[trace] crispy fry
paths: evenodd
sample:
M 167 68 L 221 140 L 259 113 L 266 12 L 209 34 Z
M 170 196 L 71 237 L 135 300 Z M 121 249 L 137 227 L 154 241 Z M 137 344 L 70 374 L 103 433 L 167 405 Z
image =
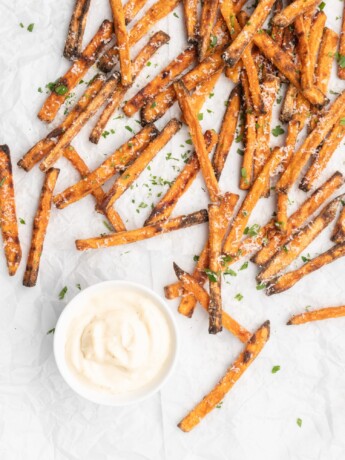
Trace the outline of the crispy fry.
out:
M 62 123 L 58 127 L 54 129 L 44 138 L 36 143 L 23 157 L 18 163 L 18 166 L 22 168 L 26 171 L 30 171 L 33 167 L 45 157 L 54 146 L 59 138 L 86 107 L 91 102 L 102 86 L 104 82 L 104 77 L 98 74 L 89 84 L 84 93 L 70 112 Z
M 248 76 L 244 70 L 241 74 L 241 81 L 243 101 L 245 112 L 245 146 L 242 166 L 242 170 L 246 171 L 245 178 L 240 174 L 240 189 L 247 190 L 252 186 L 254 168 L 253 168 L 256 145 L 256 117 L 253 111 L 250 94 Z
M 164 196 L 161 199 L 155 206 L 146 220 L 144 225 L 150 225 L 168 219 L 173 211 L 178 201 L 191 185 L 196 177 L 200 169 L 199 161 L 195 152 L 193 152 L 189 158 L 186 164 Z M 215 131 L 211 130 L 209 131 L 205 131 L 204 135 L 206 147 L 208 152 L 211 152 L 217 141 L 217 135 Z
M 313 85 L 313 79 L 314 75 L 311 68 L 310 51 L 309 29 L 307 27 L 307 19 L 303 15 L 299 15 L 295 22 L 295 30 L 298 42 L 297 47 L 297 51 L 299 59 L 300 66 L 301 80 L 301 85 L 303 89 L 311 88 Z
M 345 316 L 345 306 L 339 306 L 337 307 L 329 307 L 311 311 L 307 311 L 301 314 L 295 315 L 291 317 L 287 323 L 287 325 L 297 325 L 304 324 L 309 322 L 341 317 Z
M 341 202 L 343 206 L 337 221 L 331 237 L 332 241 L 336 243 L 341 243 L 345 242 L 345 201 L 342 200 Z
M 345 101 L 345 92 L 343 92 L 334 102 L 329 109 L 320 119 L 316 127 L 309 135 L 294 155 L 283 174 L 276 185 L 276 190 L 287 192 L 297 179 L 302 169 L 312 155 L 338 120 Z
M 81 240 L 76 240 L 76 246 L 78 250 L 96 249 L 106 247 L 128 244 L 143 240 L 148 239 L 161 234 L 204 223 L 208 221 L 208 215 L 207 210 L 202 210 L 190 214 L 172 218 L 166 221 L 137 229 L 124 232 L 120 232 L 103 236 Z
M 189 43 L 193 44 L 197 42 L 198 32 L 198 13 L 197 9 L 198 5 L 198 0 L 183 0 L 185 26 L 186 26 L 187 39 Z
M 190 133 L 200 165 L 201 170 L 212 201 L 217 203 L 219 194 L 219 189 L 217 180 L 210 160 L 208 155 L 203 136 L 200 124 L 195 113 L 188 93 L 183 83 L 179 82 L 174 84 L 174 88 L 178 99 L 179 104 L 185 120 L 189 127 Z
M 105 81 L 101 89 L 93 99 L 65 131 L 61 136 L 54 147 L 50 150 L 48 155 L 43 160 L 40 165 L 40 169 L 45 172 L 61 157 L 65 148 L 66 148 L 87 122 L 105 102 L 115 89 L 119 80 L 119 74 L 114 74 L 106 81 Z
M 220 176 L 234 139 L 239 115 L 240 105 L 240 90 L 237 85 L 231 92 L 227 103 L 227 107 L 223 118 L 216 149 L 213 158 L 212 163 L 217 180 L 219 181 Z
M 264 267 L 256 279 L 260 283 L 265 283 L 281 273 L 284 269 L 290 265 L 312 241 L 334 220 L 339 204 L 339 197 L 323 208 L 319 215 L 297 233 L 292 240 L 282 247 Z
M 106 126 L 114 111 L 118 108 L 124 97 L 127 91 L 128 87 L 125 87 L 120 83 L 110 97 L 110 100 L 101 114 L 89 137 L 90 141 L 96 144 L 98 143 Z M 170 37 L 165 32 L 159 31 L 150 38 L 148 42 L 137 55 L 132 65 L 132 83 L 133 83 L 145 65 L 146 63 L 159 48 L 170 40 Z
M 280 27 L 286 27 L 293 23 L 297 18 L 310 10 L 314 8 L 319 4 L 319 0 L 295 0 L 289 5 L 281 12 L 273 17 L 272 22 L 276 25 Z
M 113 176 L 116 172 L 123 171 L 128 164 L 132 161 L 148 146 L 152 139 L 156 137 L 158 132 L 154 125 L 148 125 L 140 131 L 140 132 L 130 139 L 112 154 L 97 168 L 86 177 L 54 197 L 54 202 L 55 206 L 61 209 L 81 199 L 91 193 L 102 185 Z
M 41 256 L 42 254 L 45 237 L 50 217 L 53 193 L 59 173 L 59 169 L 53 168 L 47 171 L 42 188 L 38 206 L 35 216 L 34 221 L 29 254 L 23 280 L 23 285 L 29 287 L 35 286 L 37 281 Z
M 202 108 L 204 104 L 206 99 L 210 96 L 219 78 L 222 73 L 222 68 L 211 75 L 208 79 L 204 80 L 199 84 L 197 86 L 191 97 L 195 112 L 199 113 Z
M 332 248 L 311 260 L 306 263 L 300 268 L 294 271 L 285 274 L 279 277 L 271 283 L 266 290 L 266 295 L 271 295 L 283 292 L 292 287 L 305 276 L 311 273 L 336 260 L 341 257 L 345 256 L 345 243 L 341 243 L 333 246 Z
M 124 9 L 122 5 L 122 0 L 109 0 L 110 5 L 112 12 L 114 27 L 115 34 L 116 38 L 116 44 L 118 51 L 120 64 L 121 76 L 121 81 L 123 86 L 129 86 L 132 82 L 132 70 L 130 54 L 130 49 L 125 19 Z
M 261 27 L 265 21 L 271 10 L 276 0 L 261 0 L 250 17 L 250 21 L 247 22 L 240 33 L 230 45 L 227 50 L 223 54 L 223 58 L 230 67 L 234 67 L 241 57 L 244 51 L 248 45 L 252 42 L 253 38 L 257 32 Z
M 106 196 L 102 204 L 103 209 L 108 212 L 110 209 L 118 199 L 132 184 L 157 154 L 181 128 L 181 123 L 176 119 L 172 119 L 163 129 L 158 135 L 146 148 L 141 154 L 123 173 L 119 178 L 117 178 Z
M 169 14 L 180 2 L 180 0 L 157 0 L 139 21 L 138 20 L 129 33 L 129 45 L 131 49 L 140 39 L 144 37 L 155 24 Z M 116 45 L 107 51 L 101 58 L 98 63 L 98 68 L 104 72 L 108 72 L 113 69 L 117 61 L 118 55 L 118 51 Z
M 284 123 L 288 123 L 292 118 L 295 112 L 296 104 L 296 100 L 298 92 L 297 88 L 293 85 L 289 84 L 285 94 L 284 100 L 279 119 Z
M 336 172 L 306 200 L 304 202 L 289 218 L 286 228 L 286 234 L 278 231 L 273 235 L 268 238 L 266 246 L 261 249 L 252 259 L 252 261 L 261 266 L 267 263 L 280 247 L 283 247 L 291 235 L 295 234 L 297 229 L 304 225 L 314 212 L 332 196 L 334 192 L 342 186 L 344 182 L 344 177 L 340 172 Z
M 83 37 L 86 25 L 87 18 L 91 0 L 76 0 L 71 19 L 69 26 L 68 32 L 63 54 L 66 58 L 71 59 L 75 58 L 81 53 Z
M 309 35 L 309 51 L 310 67 L 311 75 L 310 79 L 314 84 L 315 72 L 316 66 L 323 35 L 326 21 L 327 18 L 323 11 L 317 11 L 313 19 L 312 24 Z M 320 91 L 322 89 L 319 87 Z
M 228 369 L 224 376 L 214 388 L 211 392 L 206 395 L 203 399 L 178 425 L 181 430 L 187 432 L 191 431 L 204 417 L 222 401 L 225 396 L 248 368 L 262 350 L 269 338 L 270 332 L 270 324 L 267 320 L 253 335 L 244 348 L 243 352 L 241 353 Z
M 125 114 L 129 117 L 133 116 L 148 100 L 150 100 L 169 85 L 185 70 L 191 65 L 194 60 L 196 55 L 196 51 L 194 47 L 189 47 L 181 53 L 172 61 L 152 80 L 134 96 L 124 105 L 123 110 Z
M 211 33 L 214 26 L 218 9 L 219 0 L 204 0 L 202 7 L 199 29 L 199 62 L 203 61 L 210 46 L 211 40 Z
M 135 17 L 138 13 L 145 5 L 147 1 L 148 0 L 128 0 L 124 6 L 123 9 L 124 9 L 125 21 L 126 25 L 128 25 Z
M 338 77 L 341 79 L 345 79 L 345 66 L 343 66 L 343 64 L 345 53 L 345 5 L 344 3 L 342 19 L 342 24 L 340 36 L 339 47 L 339 56 L 340 58 L 338 62 Z
M 262 169 L 245 198 L 231 227 L 224 244 L 223 251 L 227 254 L 236 255 L 242 237 L 252 211 L 256 205 L 266 188 L 268 179 L 274 172 L 284 158 L 284 153 L 283 149 L 275 148 L 270 157 Z
M 14 276 L 20 264 L 22 253 L 19 238 L 14 188 L 11 159 L 9 147 L 6 145 L 1 145 L 0 148 L 0 225 L 3 242 L 3 246 L 7 264 L 8 272 L 10 276 Z
M 39 119 L 49 123 L 53 121 L 59 109 L 69 95 L 72 90 L 80 81 L 92 65 L 95 63 L 99 56 L 103 51 L 106 45 L 110 40 L 113 33 L 113 24 L 106 19 L 101 25 L 98 31 L 76 61 L 72 65 L 65 75 L 57 80 L 54 84 L 54 88 L 44 103 L 38 114 Z

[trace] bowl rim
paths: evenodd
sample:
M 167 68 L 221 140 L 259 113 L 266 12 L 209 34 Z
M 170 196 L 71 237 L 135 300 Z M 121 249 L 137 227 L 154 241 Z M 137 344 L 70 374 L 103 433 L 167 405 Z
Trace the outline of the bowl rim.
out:
M 141 402 L 157 393 L 170 378 L 176 366 L 179 350 L 179 339 L 176 321 L 164 298 L 159 295 L 152 289 L 139 283 L 123 280 L 108 280 L 91 285 L 84 289 L 72 298 L 66 305 L 62 311 L 56 323 L 54 335 L 53 351 L 56 364 L 60 374 L 68 386 L 77 394 L 87 400 L 100 405 L 117 407 L 121 407 Z M 73 316 L 71 312 L 74 304 L 76 304 L 81 297 L 87 297 L 95 291 L 99 290 L 108 286 L 122 287 L 141 291 L 147 294 L 156 301 L 158 306 L 163 312 L 169 321 L 172 334 L 172 348 L 170 361 L 162 377 L 143 394 L 123 401 L 114 399 L 116 395 L 109 394 L 88 389 L 83 383 L 78 381 L 68 369 L 64 350 L 66 330 Z

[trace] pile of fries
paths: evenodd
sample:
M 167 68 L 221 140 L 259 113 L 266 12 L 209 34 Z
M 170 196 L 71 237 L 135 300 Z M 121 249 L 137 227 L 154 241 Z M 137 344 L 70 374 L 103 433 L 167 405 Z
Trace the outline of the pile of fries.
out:
M 344 185 L 344 176 L 337 171 L 319 186 L 318 179 L 345 135 L 345 91 L 329 104 L 327 93 L 333 63 L 338 62 L 338 77 L 345 80 L 345 20 L 341 36 L 325 26 L 327 18 L 318 0 L 260 0 L 249 17 L 244 0 L 204 0 L 200 14 L 197 0 L 183 0 L 187 47 L 131 98 L 124 102 L 127 92 L 153 54 L 171 38 L 163 30 L 154 33 L 136 56 L 131 56 L 131 48 L 151 31 L 155 24 L 174 10 L 181 0 L 157 0 L 132 27 L 132 22 L 145 4 L 146 0 L 130 0 L 123 6 L 121 0 L 110 0 L 113 23 L 106 19 L 85 49 L 81 45 L 91 0 L 76 0 L 63 55 L 72 61 L 70 69 L 57 80 L 38 114 L 40 120 L 51 124 L 68 96 L 95 62 L 99 70 L 84 93 L 59 126 L 34 145 L 17 164 L 28 172 L 37 164 L 45 176 L 35 218 L 30 249 L 23 284 L 30 287 L 36 284 L 52 203 L 60 210 L 90 194 L 94 197 L 97 211 L 105 215 L 114 231 L 109 234 L 76 241 L 77 250 L 95 249 L 132 243 L 172 231 L 207 222 L 209 226 L 208 238 L 191 275 L 174 263 L 177 282 L 164 287 L 167 299 L 182 297 L 177 311 L 190 318 L 198 302 L 209 314 L 209 333 L 215 334 L 226 328 L 244 344 L 244 349 L 216 386 L 178 425 L 184 431 L 190 431 L 217 405 L 258 355 L 269 338 L 269 320 L 259 327 L 253 334 L 222 310 L 221 275 L 240 259 L 249 258 L 260 268 L 256 280 L 269 296 L 289 289 L 305 276 L 345 255 L 345 195 L 333 195 Z M 169 189 L 154 207 L 142 227 L 129 231 L 115 207 L 119 198 L 128 190 L 159 152 L 180 129 L 184 122 L 187 126 L 195 149 Z M 114 112 L 120 107 L 128 118 L 140 111 L 142 129 L 109 156 L 91 172 L 70 143 L 89 120 L 99 114 L 90 135 L 90 141 L 97 144 Z M 20 263 L 21 257 L 9 148 L 3 145 L 0 149 L 0 220 L 9 274 L 14 276 Z M 223 72 L 235 84 L 229 96 L 219 134 L 210 129 L 203 133 L 198 113 Z M 237 210 L 239 195 L 219 190 L 219 180 L 234 139 L 239 119 L 243 122 L 244 151 L 238 186 L 247 193 Z M 191 186 L 200 170 L 211 201 L 208 208 L 186 215 L 171 217 L 177 202 Z M 296 270 L 288 271 L 288 267 L 331 222 L 336 222 L 332 236 L 333 246 Z M 282 82 L 287 86 L 279 120 L 287 124 L 284 146 L 272 149 L 270 143 L 273 107 Z M 257 203 L 272 193 L 276 196 L 276 213 L 267 223 L 251 232 L 248 223 Z M 60 172 L 54 165 L 64 156 L 80 174 L 81 180 L 54 196 L 54 188 Z M 287 324 L 293 324 L 345 315 L 345 307 L 332 307 L 295 316 Z M 311 192 L 293 215 L 288 215 L 289 193 L 298 180 L 301 191 Z M 176 101 L 181 109 L 181 119 L 171 119 L 160 132 L 154 124 Z M 112 178 L 113 182 L 107 193 L 101 187 Z M 209 293 L 203 286 L 209 280 Z

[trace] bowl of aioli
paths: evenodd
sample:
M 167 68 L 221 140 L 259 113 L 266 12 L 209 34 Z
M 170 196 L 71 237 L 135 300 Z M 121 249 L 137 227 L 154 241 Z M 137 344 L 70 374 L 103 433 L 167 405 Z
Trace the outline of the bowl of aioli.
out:
M 105 281 L 89 287 L 82 291 L 68 303 L 59 317 L 54 333 L 54 354 L 58 369 L 66 382 L 76 393 L 93 402 L 104 405 L 121 406 L 141 401 L 156 393 L 168 379 L 172 372 L 176 362 L 178 347 L 177 328 L 173 317 L 164 300 L 149 288 L 128 281 Z

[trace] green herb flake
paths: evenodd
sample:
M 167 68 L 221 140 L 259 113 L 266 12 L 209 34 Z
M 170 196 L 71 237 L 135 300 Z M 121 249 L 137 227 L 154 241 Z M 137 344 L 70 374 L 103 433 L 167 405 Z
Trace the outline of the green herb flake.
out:
M 213 35 L 211 35 L 210 40 L 210 47 L 213 48 L 216 46 L 218 41 L 217 36 Z
M 326 3 L 322 1 L 319 5 L 318 7 L 320 11 L 323 11 L 326 5 Z
M 111 232 L 113 232 L 113 230 L 111 226 L 107 221 L 103 220 L 103 223 L 106 228 Z
M 20 224 L 25 225 L 26 223 L 24 219 L 23 218 L 19 218 L 19 220 Z
M 301 418 L 297 418 L 296 422 L 299 427 L 303 426 L 302 425 L 302 419 Z
M 62 84 L 60 85 L 59 85 L 54 88 L 54 92 L 59 95 L 65 95 L 68 91 L 68 87 Z
M 28 31 L 31 32 L 33 31 L 34 27 L 34 23 L 31 23 L 27 28 Z
M 279 370 L 280 372 L 281 367 L 280 365 L 277 365 L 273 366 L 271 371 L 273 375 L 274 374 L 278 372 Z
M 211 270 L 206 268 L 204 271 L 208 278 L 210 282 L 216 282 L 218 281 L 218 277 L 217 273 Z
M 197 115 L 199 121 L 202 121 L 203 119 L 203 113 L 199 113 L 198 116 Z
M 273 130 L 272 128 L 272 132 L 273 136 L 278 137 L 280 135 L 284 134 L 285 132 L 285 130 L 279 125 L 277 125 Z
M 243 295 L 240 293 L 238 293 L 234 298 L 239 301 L 241 301 L 243 299 Z
M 24 28 L 24 24 L 22 22 L 18 25 L 22 28 Z
M 232 269 L 229 268 L 224 271 L 224 275 L 229 275 L 235 277 L 237 276 L 237 273 Z
M 194 255 L 193 257 L 193 261 L 196 262 L 198 262 L 200 257 L 198 256 L 200 255 Z
M 339 123 L 341 126 L 345 126 L 345 118 L 343 118 L 345 117 L 341 118 Z
M 235 139 L 236 144 L 237 143 L 241 142 L 243 138 L 243 134 L 238 135 Z
M 55 328 L 51 328 L 53 329 L 48 330 L 46 334 L 47 335 L 54 334 L 55 332 Z
M 77 282 L 76 287 L 78 290 L 81 290 L 81 285 L 82 284 L 78 283 Z
M 250 227 L 246 227 L 244 231 L 244 234 L 249 236 L 252 237 L 256 237 L 258 235 L 258 231 L 259 233 L 261 227 L 257 224 L 254 224 Z
M 179 18 L 179 17 L 175 11 L 173 14 L 174 17 Z
M 256 286 L 256 290 L 261 290 L 265 289 L 266 285 L 267 284 L 261 283 Z
M 133 130 L 130 126 L 126 125 L 125 128 L 127 130 L 132 133 L 133 131 Z
M 6 176 L 4 177 L 0 180 L 0 187 L 2 187 L 5 182 L 7 178 Z
M 222 400 L 217 406 L 216 404 L 216 408 L 218 409 L 221 409 L 223 402 Z
M 242 266 L 241 266 L 239 270 L 242 271 L 240 270 L 244 270 L 248 268 L 249 262 L 247 261 L 245 262 L 244 262 Z
M 68 290 L 67 286 L 65 286 L 60 292 L 58 297 L 59 297 L 60 300 L 63 300 Z
M 242 178 L 246 178 L 247 177 L 247 173 L 246 168 L 241 168 L 241 176 Z

